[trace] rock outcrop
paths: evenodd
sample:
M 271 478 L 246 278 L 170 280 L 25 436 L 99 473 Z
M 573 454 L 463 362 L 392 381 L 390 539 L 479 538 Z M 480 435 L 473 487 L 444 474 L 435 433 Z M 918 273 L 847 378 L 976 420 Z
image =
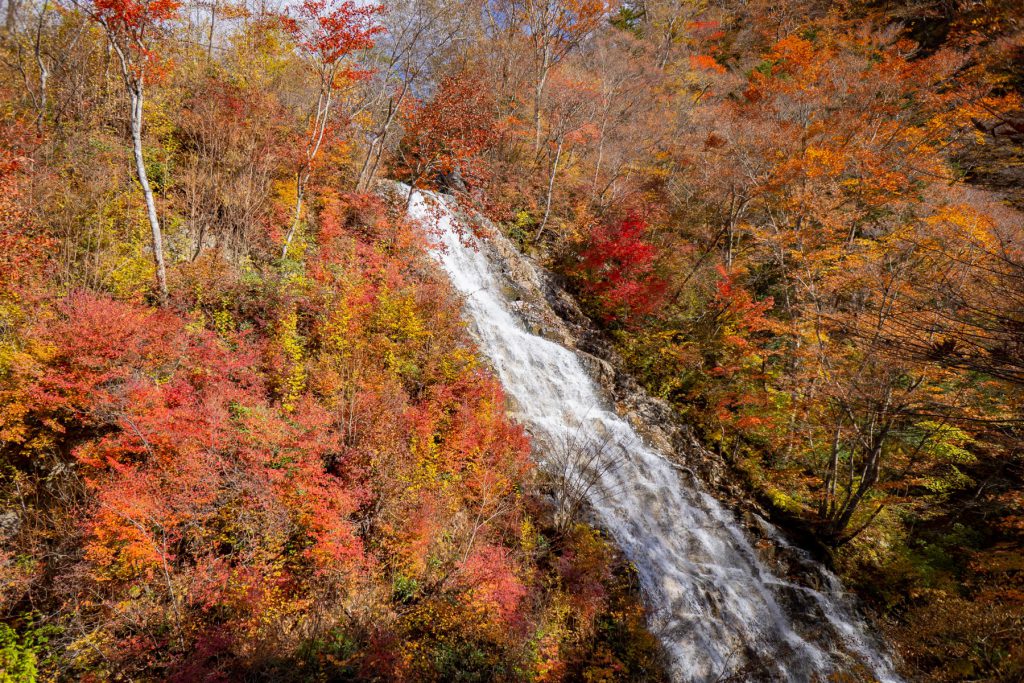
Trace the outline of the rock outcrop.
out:
M 485 237 L 484 243 L 494 261 L 501 264 L 503 284 L 514 303 L 512 307 L 530 331 L 574 350 L 602 390 L 608 403 L 651 445 L 671 459 L 685 476 L 695 476 L 706 489 L 742 512 L 764 516 L 768 513 L 737 484 L 720 456 L 702 446 L 686 423 L 669 403 L 649 394 L 632 377 L 604 333 L 589 319 L 555 276 L 525 255 L 492 223 L 478 214 L 462 210 L 463 219 Z M 753 519 L 747 525 L 753 530 Z

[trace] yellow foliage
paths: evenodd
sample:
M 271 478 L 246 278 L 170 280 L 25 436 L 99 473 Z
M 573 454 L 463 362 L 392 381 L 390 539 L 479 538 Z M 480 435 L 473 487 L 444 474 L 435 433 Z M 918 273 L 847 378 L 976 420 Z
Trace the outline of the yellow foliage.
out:
M 943 205 L 931 216 L 925 220 L 926 224 L 935 228 L 950 227 L 955 231 L 957 237 L 966 238 L 971 242 L 982 247 L 992 247 L 996 245 L 997 239 L 993 232 L 994 224 L 991 218 L 974 207 L 965 204 Z M 940 234 L 935 237 L 941 241 L 945 236 Z
M 293 410 L 305 387 L 306 375 L 304 363 L 304 352 L 302 340 L 297 330 L 297 314 L 293 306 L 278 322 L 276 338 L 280 349 L 283 353 L 286 367 L 281 370 L 282 377 L 281 381 L 282 407 L 289 412 Z
M 809 177 L 814 178 L 825 176 L 837 177 L 844 171 L 846 164 L 846 157 L 837 151 L 824 148 L 820 148 L 811 146 L 805 151 L 806 171 Z
M 134 213 L 128 234 L 115 242 L 113 249 L 106 254 L 105 272 L 105 285 L 117 298 L 130 299 L 143 295 L 151 289 L 155 276 L 155 264 L 151 253 L 147 236 L 149 225 L 143 214 L 139 211 Z

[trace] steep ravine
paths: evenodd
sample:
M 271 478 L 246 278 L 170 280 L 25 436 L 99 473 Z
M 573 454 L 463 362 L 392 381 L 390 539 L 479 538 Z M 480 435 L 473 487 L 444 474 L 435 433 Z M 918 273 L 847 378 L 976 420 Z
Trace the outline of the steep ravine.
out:
M 483 219 L 461 212 L 451 198 L 416 192 L 409 209 L 438 240 L 434 254 L 464 299 L 464 313 L 476 338 L 505 387 L 516 419 L 533 435 L 539 465 L 564 479 L 557 499 L 584 497 L 595 524 L 607 529 L 639 572 L 651 628 L 666 650 L 675 681 L 709 681 L 741 676 L 743 680 L 823 680 L 836 672 L 861 680 L 898 681 L 887 654 L 855 611 L 834 576 L 816 565 L 808 554 L 790 544 L 748 504 L 740 516 L 728 508 L 744 497 L 726 478 L 721 462 L 692 439 L 667 405 L 647 395 L 617 367 L 613 354 L 604 346 L 570 298 Z

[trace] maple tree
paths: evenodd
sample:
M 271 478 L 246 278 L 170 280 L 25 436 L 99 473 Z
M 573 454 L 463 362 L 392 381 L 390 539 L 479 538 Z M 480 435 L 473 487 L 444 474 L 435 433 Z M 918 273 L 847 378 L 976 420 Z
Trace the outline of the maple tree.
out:
M 434 96 L 427 102 L 414 102 L 402 116 L 402 125 L 405 132 L 397 152 L 396 174 L 410 185 L 409 198 L 416 187 L 444 185 L 453 189 L 480 184 L 485 173 L 483 155 L 495 139 L 493 102 L 485 83 L 479 74 L 464 72 L 442 79 Z
M 281 257 L 285 258 L 302 216 L 304 193 L 315 162 L 330 128 L 335 92 L 342 85 L 342 81 L 364 78 L 366 73 L 345 62 L 352 53 L 373 47 L 375 36 L 384 30 L 375 20 L 384 11 L 381 5 L 359 5 L 351 0 L 304 0 L 297 10 L 296 16 L 284 15 L 282 22 L 287 32 L 292 36 L 315 75 L 317 86 L 316 103 L 309 118 L 309 128 L 303 157 L 295 174 L 295 202 L 294 215 L 284 241 Z
M 657 250 L 646 239 L 647 224 L 637 216 L 630 216 L 614 224 L 599 226 L 592 232 L 586 245 L 581 251 L 577 268 L 584 292 L 595 299 L 606 320 L 628 322 L 638 320 L 650 314 L 662 304 L 666 284 L 655 271 Z

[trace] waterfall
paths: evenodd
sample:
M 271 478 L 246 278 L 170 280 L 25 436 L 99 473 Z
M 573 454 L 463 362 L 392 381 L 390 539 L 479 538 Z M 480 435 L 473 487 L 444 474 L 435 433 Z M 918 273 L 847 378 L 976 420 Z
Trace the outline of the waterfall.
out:
M 674 681 L 713 681 L 741 675 L 744 680 L 803 681 L 823 680 L 837 671 L 866 680 L 898 681 L 888 658 L 849 605 L 835 576 L 818 567 L 818 589 L 776 576 L 760 557 L 734 515 L 691 480 L 684 481 L 665 455 L 644 444 L 629 423 L 612 411 L 575 352 L 529 331 L 512 309 L 494 252 L 459 221 L 451 198 L 415 191 L 409 209 L 411 215 L 429 225 L 439 244 L 431 251 L 464 299 L 464 313 L 484 355 L 488 357 L 514 407 L 514 416 L 534 438 L 540 466 L 564 478 L 563 497 L 584 496 L 589 507 L 638 572 L 648 611 L 649 627 L 665 647 Z M 764 520 L 765 536 L 780 546 L 786 543 Z

